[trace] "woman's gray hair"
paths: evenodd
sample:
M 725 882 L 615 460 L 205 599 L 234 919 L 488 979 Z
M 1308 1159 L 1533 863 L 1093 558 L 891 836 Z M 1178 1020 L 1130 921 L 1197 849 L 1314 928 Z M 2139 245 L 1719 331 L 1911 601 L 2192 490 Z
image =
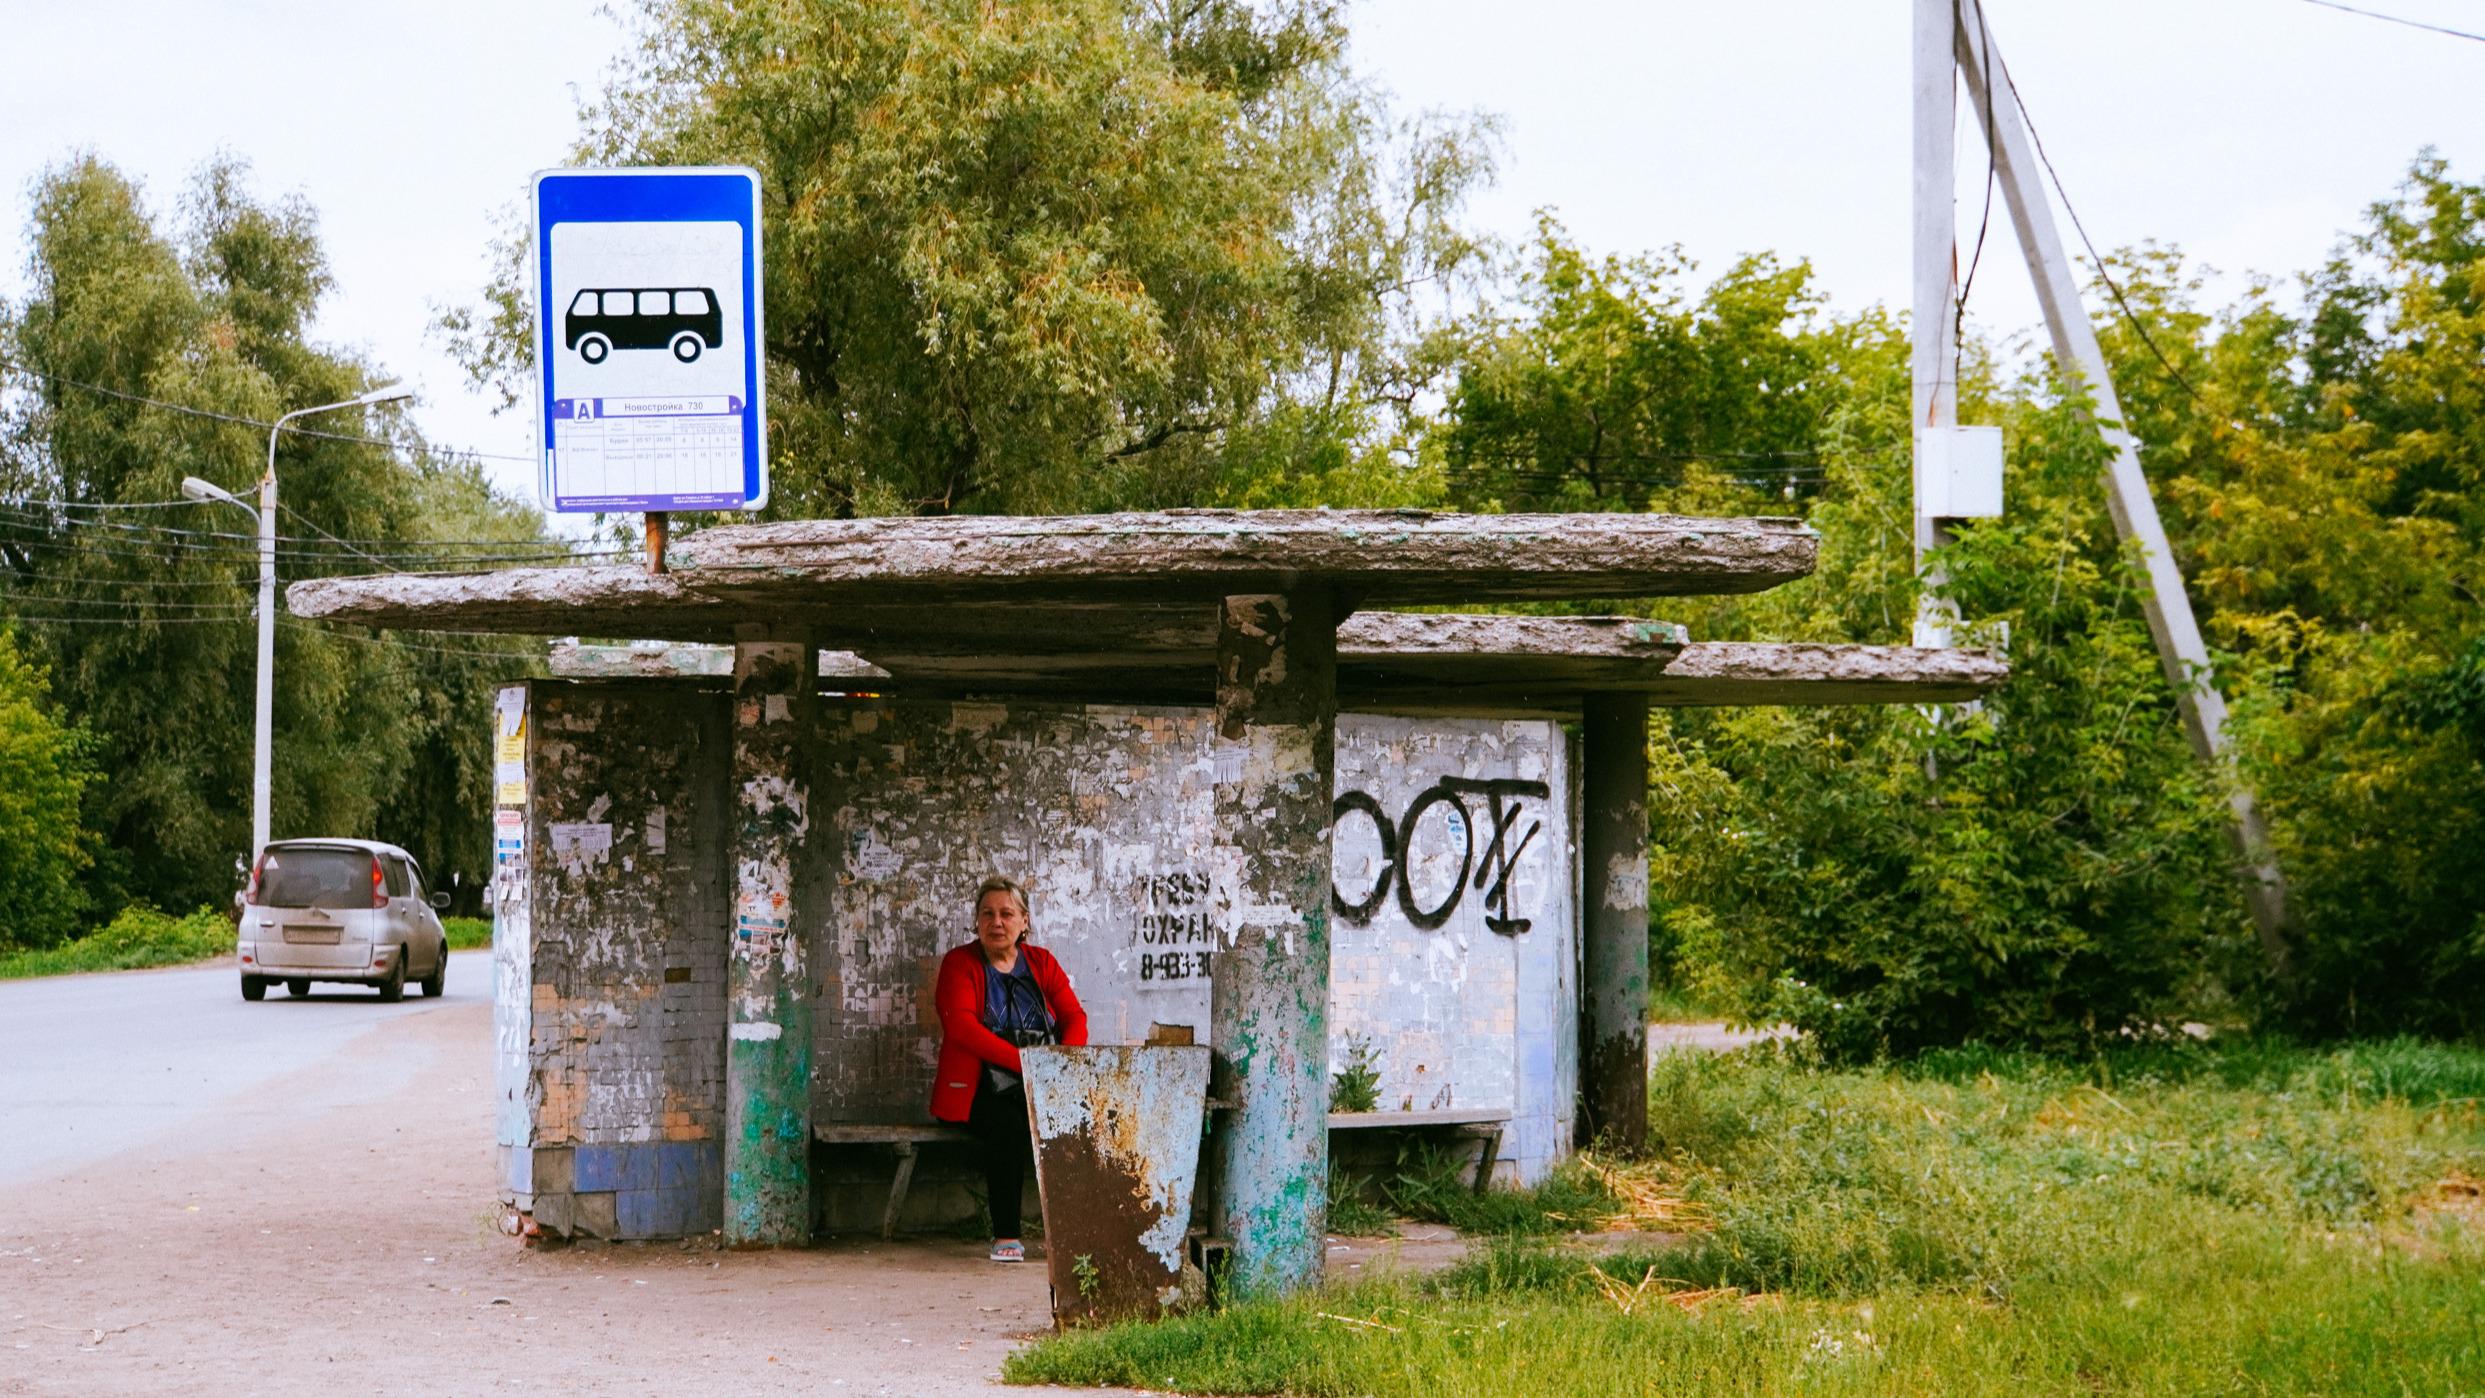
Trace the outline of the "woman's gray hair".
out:
M 985 878 L 979 885 L 971 907 L 979 909 L 984 898 L 996 892 L 1006 892 L 1015 899 L 1023 916 L 1031 917 L 1031 906 L 1025 887 L 1016 880 L 997 874 Z M 1033 934 L 1031 926 L 1021 938 Z

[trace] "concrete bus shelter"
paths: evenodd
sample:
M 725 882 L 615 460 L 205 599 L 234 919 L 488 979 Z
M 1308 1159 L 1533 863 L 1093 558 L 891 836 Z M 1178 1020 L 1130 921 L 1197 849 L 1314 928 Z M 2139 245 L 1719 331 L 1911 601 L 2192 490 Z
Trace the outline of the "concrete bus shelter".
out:
M 1977 652 L 1691 642 L 1673 625 L 1636 619 L 1413 614 L 1395 608 L 1754 592 L 1809 573 L 1818 540 L 1796 521 L 1639 515 L 1460 516 L 1411 511 L 1188 511 L 1085 517 L 818 521 L 711 528 L 680 543 L 670 573 L 611 567 L 324 579 L 288 590 L 297 615 L 377 626 L 730 643 L 731 655 L 679 647 L 572 658 L 571 673 L 641 669 L 651 677 L 552 679 L 503 691 L 496 944 L 505 1188 L 545 1219 L 613 1237 L 721 1230 L 737 1246 L 801 1244 L 816 1222 L 814 1143 L 853 1123 L 923 1120 L 930 957 L 962 938 L 963 900 L 984 872 L 1033 875 L 1036 927 L 1079 978 L 1102 1042 L 1201 1020 L 1217 1058 L 1211 1227 L 1229 1239 L 1237 1291 L 1284 1292 L 1319 1279 L 1338 1024 L 1381 1049 L 1382 1106 L 1409 1121 L 1480 1104 L 1508 1125 L 1511 1173 L 1527 1179 L 1588 1135 L 1634 1143 L 1645 1135 L 1646 713 L 1649 704 L 1936 702 L 1973 698 L 2004 678 L 2002 662 Z

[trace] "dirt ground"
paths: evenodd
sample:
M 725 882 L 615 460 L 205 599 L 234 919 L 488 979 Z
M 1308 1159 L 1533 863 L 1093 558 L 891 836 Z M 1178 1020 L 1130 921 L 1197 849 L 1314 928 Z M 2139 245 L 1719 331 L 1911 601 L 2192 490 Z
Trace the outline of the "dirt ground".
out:
M 490 1005 L 476 1001 L 382 1024 L 316 1073 L 277 1083 L 177 1137 L 0 1199 L 0 1394 L 464 1394 L 500 1388 L 556 1393 L 941 1395 L 1047 1392 L 996 1386 L 1002 1356 L 1048 1323 L 1043 1267 L 992 1265 L 975 1243 L 856 1241 L 777 1255 L 624 1244 L 529 1250 L 495 1230 L 488 1059 Z M 370 1105 L 304 1108 L 317 1080 L 337 1073 L 374 1075 L 390 1088 Z

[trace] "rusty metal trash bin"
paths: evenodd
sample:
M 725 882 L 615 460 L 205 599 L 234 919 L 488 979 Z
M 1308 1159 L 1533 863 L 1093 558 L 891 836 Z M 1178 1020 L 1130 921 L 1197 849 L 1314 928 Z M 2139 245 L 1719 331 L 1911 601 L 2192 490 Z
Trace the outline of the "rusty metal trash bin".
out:
M 1138 1045 L 1034 1048 L 1022 1052 L 1056 1326 L 1159 1317 L 1201 1299 L 1203 1281 L 1185 1257 L 1210 1064 L 1207 1046 Z

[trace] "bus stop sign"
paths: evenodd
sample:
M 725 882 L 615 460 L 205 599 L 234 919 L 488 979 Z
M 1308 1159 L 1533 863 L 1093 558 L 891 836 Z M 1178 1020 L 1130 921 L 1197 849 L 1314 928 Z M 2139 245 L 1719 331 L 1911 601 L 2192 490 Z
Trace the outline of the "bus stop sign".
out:
M 758 175 L 747 168 L 700 168 L 543 170 L 534 177 L 536 346 L 542 437 L 541 499 L 554 512 L 757 510 L 767 502 Z

